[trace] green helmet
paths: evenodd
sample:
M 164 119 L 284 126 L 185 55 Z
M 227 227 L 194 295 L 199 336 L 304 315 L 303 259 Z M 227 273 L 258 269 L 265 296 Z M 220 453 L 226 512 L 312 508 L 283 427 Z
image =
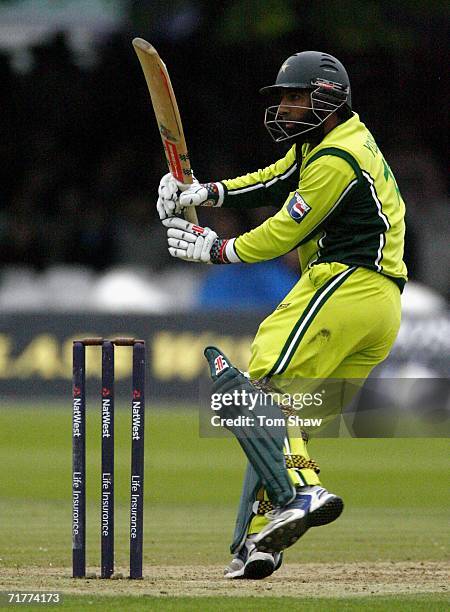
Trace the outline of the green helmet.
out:
M 291 138 L 312 130 L 321 125 L 327 117 L 345 104 L 350 110 L 352 106 L 350 83 L 346 69 L 339 60 L 328 54 L 316 51 L 304 51 L 291 56 L 284 62 L 279 71 L 274 85 L 264 87 L 259 91 L 263 94 L 279 94 L 286 90 L 307 89 L 311 90 L 311 98 L 310 115 L 307 122 L 298 122 L 306 128 L 294 134 L 288 134 L 283 127 L 283 122 L 278 116 L 278 107 L 272 106 L 266 110 L 265 124 L 271 135 L 277 142 Z

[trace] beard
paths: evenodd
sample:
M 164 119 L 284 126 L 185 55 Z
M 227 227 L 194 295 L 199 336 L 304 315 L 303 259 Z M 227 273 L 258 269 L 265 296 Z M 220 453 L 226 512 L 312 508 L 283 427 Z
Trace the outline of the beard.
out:
M 309 143 L 314 145 L 319 143 L 324 137 L 324 124 L 322 123 L 294 137 L 294 141 L 301 147 L 304 143 Z M 304 121 L 311 124 L 318 120 L 317 118 L 310 109 L 303 119 Z M 295 132 L 295 128 L 291 131 Z

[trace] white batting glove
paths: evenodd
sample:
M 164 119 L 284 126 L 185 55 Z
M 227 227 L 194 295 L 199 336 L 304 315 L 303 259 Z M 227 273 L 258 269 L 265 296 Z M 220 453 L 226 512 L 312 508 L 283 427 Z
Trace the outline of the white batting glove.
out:
M 159 185 L 158 192 L 157 209 L 160 219 L 162 220 L 175 214 L 177 206 L 179 193 L 176 180 L 171 173 L 168 173 L 162 177 Z
M 215 182 L 202 184 L 197 182 L 190 186 L 180 194 L 179 198 L 180 208 L 182 209 L 191 206 L 207 206 L 218 207 L 223 204 L 225 192 L 223 184 L 220 182 Z
M 169 252 L 173 257 L 194 262 L 202 262 L 207 263 L 211 261 L 211 249 L 217 238 L 217 234 L 211 229 L 207 227 L 204 228 L 177 217 L 171 217 L 162 221 L 163 225 L 168 228 L 167 235 Z
M 192 184 L 188 184 L 182 183 L 176 179 L 171 173 L 168 173 L 162 177 L 159 185 L 158 192 L 157 209 L 160 219 L 162 220 L 181 213 L 182 209 L 179 199 L 180 193 L 192 187 Z M 198 180 L 193 177 L 193 184 L 198 184 Z

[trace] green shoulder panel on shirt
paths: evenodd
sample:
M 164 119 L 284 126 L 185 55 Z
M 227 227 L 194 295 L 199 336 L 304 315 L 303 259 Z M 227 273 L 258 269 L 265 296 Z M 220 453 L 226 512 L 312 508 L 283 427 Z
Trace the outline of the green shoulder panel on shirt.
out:
M 326 147 L 321 149 L 312 155 L 306 162 L 304 167 L 306 168 L 312 163 L 321 157 L 329 155 L 338 157 L 346 161 L 350 166 L 354 172 L 358 180 L 361 180 L 363 177 L 361 169 L 358 163 L 355 158 L 346 151 L 342 149 L 335 147 Z

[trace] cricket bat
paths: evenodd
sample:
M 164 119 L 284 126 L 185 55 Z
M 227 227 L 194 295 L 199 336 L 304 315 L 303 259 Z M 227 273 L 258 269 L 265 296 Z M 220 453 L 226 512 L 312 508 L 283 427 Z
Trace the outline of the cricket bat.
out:
M 180 115 L 175 95 L 166 66 L 153 46 L 142 38 L 134 38 L 132 43 L 141 65 L 146 81 L 150 95 L 169 170 L 179 182 L 192 185 L 192 172 Z M 194 207 L 189 207 L 183 210 L 185 220 L 198 225 L 198 218 Z

